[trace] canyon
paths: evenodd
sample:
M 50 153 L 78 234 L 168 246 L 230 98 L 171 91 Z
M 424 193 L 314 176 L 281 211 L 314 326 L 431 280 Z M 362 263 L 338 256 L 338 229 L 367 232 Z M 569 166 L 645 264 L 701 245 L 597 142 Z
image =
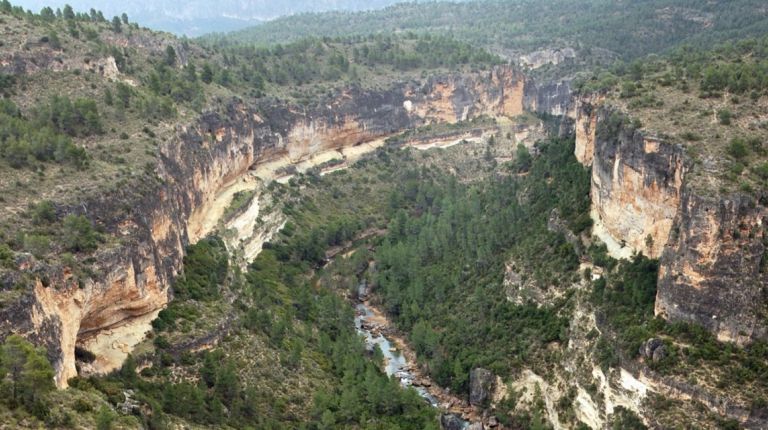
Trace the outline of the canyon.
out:
M 524 112 L 526 78 L 510 67 L 497 67 L 491 70 L 468 75 L 451 75 L 398 84 L 386 90 L 373 91 L 351 86 L 323 99 L 311 110 L 300 112 L 288 104 L 270 100 L 253 107 L 234 100 L 227 104 L 225 112 L 206 112 L 194 123 L 178 128 L 176 137 L 161 147 L 159 159 L 154 169 L 158 180 L 123 190 L 120 195 L 94 196 L 67 211 L 86 215 L 120 240 L 117 244 L 101 247 L 94 256 L 97 274 L 83 279 L 74 275 L 71 267 L 45 265 L 32 259 L 19 262 L 18 273 L 34 273 L 35 287 L 0 312 L 0 330 L 22 334 L 45 347 L 56 371 L 56 385 L 66 388 L 68 379 L 77 375 L 75 346 L 115 344 L 125 357 L 132 346 L 116 338 L 141 339 L 140 333 L 149 330 L 149 320 L 172 299 L 171 281 L 180 274 L 185 246 L 211 233 L 227 199 L 237 190 L 248 187 L 250 172 L 275 162 L 281 167 L 307 161 L 319 154 L 360 146 L 375 148 L 370 142 L 429 123 L 462 121 L 482 115 L 511 117 Z M 269 238 L 271 232 L 259 230 L 252 219 L 232 225 L 247 243 L 250 236 L 259 236 L 258 244 Z M 120 366 L 120 360 L 97 358 L 89 367 L 91 372 L 100 374 Z M 252 256 L 260 247 L 256 243 L 246 253 Z M 270 231 L 279 228 L 281 222 L 275 218 Z M 245 212 L 258 217 L 258 207 Z
M 762 199 L 742 194 L 712 196 L 691 185 L 686 178 L 692 166 L 683 146 L 633 124 L 631 117 L 611 105 L 602 95 L 574 95 L 568 81 L 537 83 L 510 66 L 497 66 L 490 70 L 397 83 L 386 89 L 367 90 L 352 86 L 335 91 L 305 110 L 277 100 L 262 100 L 253 105 L 232 99 L 221 112 L 208 112 L 189 125 L 177 127 L 175 138 L 163 143 L 154 172 L 157 179 L 109 196 L 93 196 L 65 211 L 85 215 L 118 239 L 101 247 L 93 257 L 97 271 L 90 277 L 81 276 L 71 267 L 46 265 L 29 256 L 17 261 L 19 274 L 32 274 L 34 287 L 0 312 L 0 331 L 20 333 L 44 347 L 55 366 L 57 386 L 65 389 L 68 379 L 78 375 L 102 374 L 117 368 L 151 328 L 151 322 L 173 297 L 172 281 L 181 274 L 185 247 L 214 232 L 223 233 L 229 249 L 240 256 L 243 268 L 286 222 L 262 190 L 271 180 L 286 180 L 291 167 L 300 171 L 334 160 L 341 160 L 341 167 L 384 145 L 386 138 L 427 124 L 454 123 L 480 117 L 511 118 L 529 111 L 564 117 L 562 132 L 575 134 L 575 156 L 591 173 L 592 231 L 616 258 L 629 258 L 637 252 L 661 260 L 655 314 L 669 320 L 696 322 L 717 335 L 718 339 L 743 344 L 767 337 L 766 317 L 763 224 L 768 214 Z M 621 370 L 615 380 L 596 367 L 591 371 L 608 403 L 601 406 L 578 384 L 581 420 L 599 427 L 618 404 L 642 414 L 641 403 L 647 392 L 682 392 L 690 398 L 707 399 L 691 389 L 676 387 L 643 369 Z M 559 425 L 553 405 L 561 391 L 528 370 L 512 386 L 529 392 L 542 385 L 550 420 Z M 235 193 L 255 190 L 256 196 L 228 219 L 223 216 Z M 77 360 L 77 347 L 95 354 L 95 361 L 87 363 Z M 443 142 L 420 142 L 421 149 L 456 144 Z M 594 316 L 581 315 L 588 328 L 594 328 Z M 587 353 L 577 340 L 573 345 L 578 354 Z M 719 412 L 717 401 L 706 404 Z

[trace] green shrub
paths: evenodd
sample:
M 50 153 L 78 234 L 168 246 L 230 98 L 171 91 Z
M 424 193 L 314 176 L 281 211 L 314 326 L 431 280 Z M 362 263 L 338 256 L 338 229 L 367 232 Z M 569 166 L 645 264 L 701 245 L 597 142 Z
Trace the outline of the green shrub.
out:
M 688 131 L 681 133 L 681 136 L 684 140 L 689 141 L 698 141 L 702 140 L 702 137 L 698 134 L 694 132 Z
M 34 224 L 39 225 L 49 224 L 56 221 L 56 214 L 54 205 L 52 201 L 48 200 L 44 200 L 33 206 L 32 213 L 32 220 Z
M 2 400 L 7 406 L 14 407 L 22 405 L 30 412 L 39 417 L 47 410 L 46 405 L 42 404 L 42 395 L 54 389 L 53 379 L 54 373 L 53 369 L 47 358 L 45 350 L 41 348 L 37 348 L 28 341 L 17 335 L 10 335 L 0 347 L 0 386 L 7 395 L 3 396 Z
M 735 138 L 731 140 L 731 141 L 726 150 L 727 154 L 736 159 L 741 160 L 749 154 L 749 150 L 744 140 L 740 138 Z
M 24 249 L 33 254 L 36 258 L 41 258 L 49 252 L 50 248 L 50 238 L 44 234 L 39 234 L 29 233 L 24 235 Z
M 621 406 L 615 407 L 610 426 L 611 430 L 647 430 L 647 428 L 639 417 L 633 412 Z
M 717 111 L 717 116 L 720 124 L 723 125 L 730 125 L 732 121 L 733 115 L 733 114 L 730 110 L 726 109 L 722 109 Z
M 107 405 L 103 405 L 100 409 L 96 419 L 96 426 L 97 430 L 111 430 L 113 422 L 116 420 L 117 416 Z
M 9 267 L 13 265 L 14 254 L 8 245 L 4 243 L 0 243 L 0 266 Z
M 67 250 L 74 252 L 89 252 L 95 250 L 98 246 L 98 242 L 100 238 L 99 234 L 95 231 L 90 221 L 85 216 L 70 214 L 65 217 L 63 221 L 62 232 L 62 242 Z
M 93 408 L 90 403 L 82 399 L 77 399 L 74 404 L 73 407 L 76 412 L 80 413 L 84 413 L 89 412 L 93 410 Z
M 753 167 L 752 166 L 752 171 L 763 180 L 768 180 L 768 162 L 766 162 Z
M 190 298 L 196 300 L 209 300 L 219 297 L 219 288 L 221 284 L 225 280 L 229 265 L 228 254 L 222 239 L 215 237 L 211 237 L 201 240 L 187 249 L 187 254 L 184 259 L 185 274 L 176 281 L 173 288 L 176 295 L 181 299 Z

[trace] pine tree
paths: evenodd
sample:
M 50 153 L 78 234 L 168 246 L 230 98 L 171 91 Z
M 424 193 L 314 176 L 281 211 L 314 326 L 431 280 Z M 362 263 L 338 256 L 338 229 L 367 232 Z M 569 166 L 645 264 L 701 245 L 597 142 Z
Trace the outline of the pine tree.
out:
M 120 18 L 118 16 L 114 16 L 112 20 L 112 30 L 116 33 L 121 33 L 122 31 L 122 26 Z
M 72 7 L 68 4 L 66 4 L 63 9 L 63 15 L 64 19 L 70 20 L 74 20 L 75 19 L 75 15 Z

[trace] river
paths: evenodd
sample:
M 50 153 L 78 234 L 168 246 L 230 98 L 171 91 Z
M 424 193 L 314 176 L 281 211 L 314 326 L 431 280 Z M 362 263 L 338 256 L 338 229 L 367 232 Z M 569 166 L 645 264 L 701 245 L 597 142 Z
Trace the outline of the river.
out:
M 388 338 L 379 332 L 374 331 L 372 322 L 375 318 L 373 311 L 364 303 L 358 303 L 356 306 L 356 311 L 355 325 L 358 332 L 364 335 L 366 344 L 371 349 L 378 345 L 383 355 L 385 364 L 384 369 L 385 373 L 389 376 L 398 378 L 403 387 L 412 387 L 415 379 L 412 369 L 413 364 L 409 363 L 404 354 L 399 350 L 395 346 Z M 440 407 L 439 402 L 437 398 L 428 392 L 426 388 L 418 385 L 415 389 L 422 397 L 434 407 Z
M 432 384 L 427 376 L 419 374 L 415 360 L 415 354 L 408 347 L 403 340 L 392 335 L 389 322 L 383 314 L 376 309 L 366 300 L 368 293 L 366 285 L 364 281 L 358 288 L 358 295 L 360 299 L 356 304 L 356 313 L 354 322 L 357 332 L 364 336 L 366 345 L 371 350 L 378 346 L 384 357 L 384 371 L 388 376 L 397 378 L 402 386 L 406 388 L 411 387 L 432 406 L 444 412 L 466 417 L 460 420 L 463 428 L 469 427 L 470 421 L 479 421 L 475 411 L 468 408 L 465 402 L 449 393 L 445 390 Z

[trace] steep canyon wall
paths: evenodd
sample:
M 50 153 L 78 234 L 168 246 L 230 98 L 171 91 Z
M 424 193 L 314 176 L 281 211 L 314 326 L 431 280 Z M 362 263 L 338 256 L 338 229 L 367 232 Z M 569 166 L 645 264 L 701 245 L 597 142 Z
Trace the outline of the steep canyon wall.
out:
M 687 160 L 682 146 L 669 143 L 666 138 L 635 128 L 625 114 L 604 105 L 600 97 L 592 96 L 577 101 L 575 127 L 576 142 L 575 153 L 580 162 L 591 167 L 593 233 L 605 242 L 614 258 L 629 258 L 635 251 L 660 260 L 659 282 L 655 310 L 657 315 L 673 321 L 691 321 L 702 325 L 717 335 L 719 339 L 744 343 L 754 339 L 765 339 L 768 319 L 767 279 L 764 268 L 765 241 L 764 226 L 767 213 L 764 198 L 742 194 L 719 195 L 713 190 L 701 190 L 686 181 L 686 172 L 693 168 Z

